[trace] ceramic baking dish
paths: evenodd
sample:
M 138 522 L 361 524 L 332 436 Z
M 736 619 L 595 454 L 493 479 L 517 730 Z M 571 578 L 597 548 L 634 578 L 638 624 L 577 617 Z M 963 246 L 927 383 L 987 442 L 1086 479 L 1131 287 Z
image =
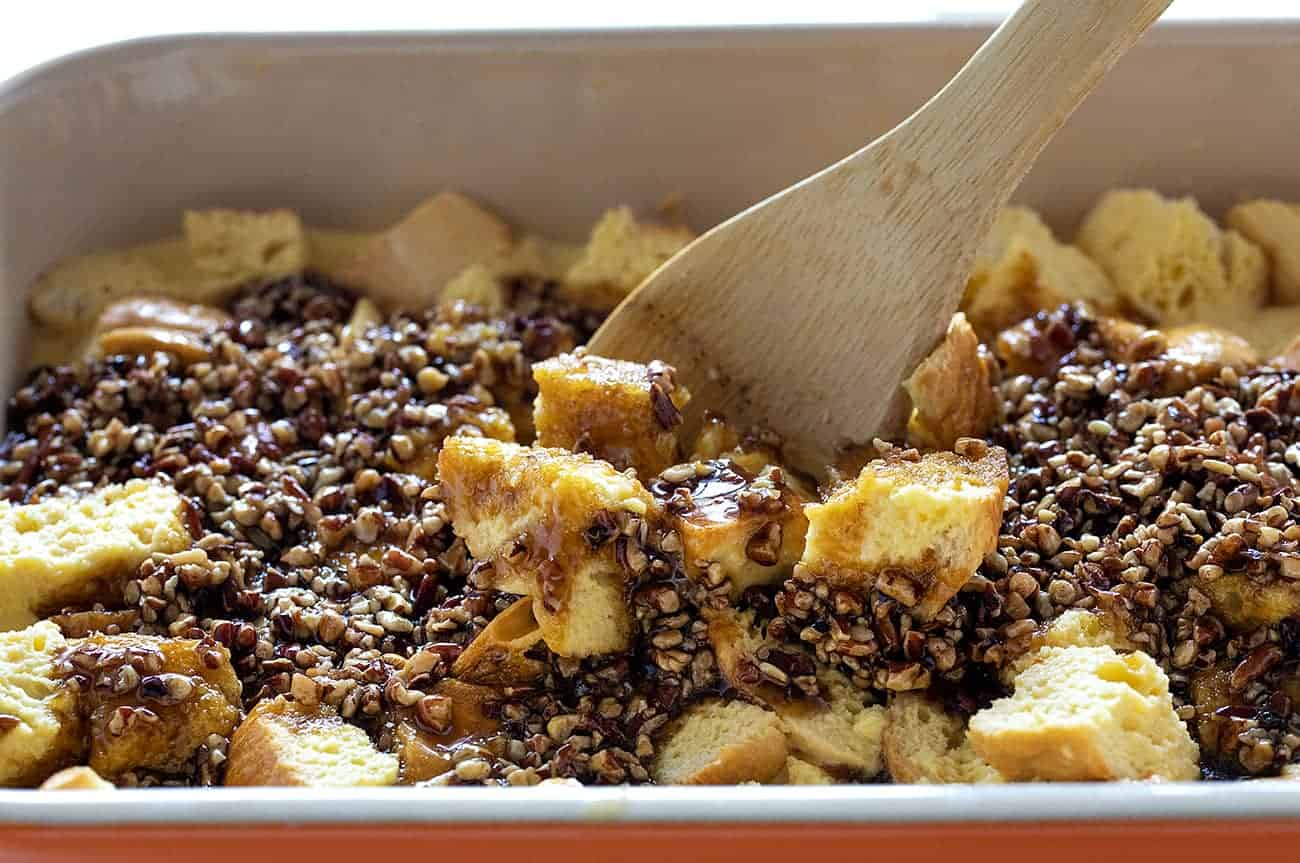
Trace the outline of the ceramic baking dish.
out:
M 181 207 L 296 207 L 312 224 L 379 226 L 434 190 L 451 186 L 472 192 L 525 228 L 576 238 L 603 208 L 619 201 L 647 207 L 680 193 L 696 226 L 705 227 L 855 148 L 907 115 L 948 77 L 987 35 L 984 25 L 531 34 L 177 37 L 111 46 L 49 64 L 0 87 L 0 297 L 0 386 L 11 392 L 25 330 L 22 291 L 56 257 L 171 233 Z M 321 859 L 382 847 L 384 854 L 473 847 L 477 859 L 573 860 L 602 857 L 766 860 L 813 853 L 907 853 L 912 860 L 1094 859 L 1160 850 L 1192 861 L 1273 849 L 1286 858 L 1300 836 L 1300 782 L 980 787 L 385 789 L 344 792 L 239 789 L 43 793 L 0 790 L 0 857 L 81 860 L 91 848 L 114 859 L 144 861 L 185 855 L 187 861 L 308 854 Z M 1300 131 L 1300 24 L 1258 23 L 1161 25 L 1121 64 L 1054 142 L 1019 194 L 1065 231 L 1101 190 L 1116 185 L 1153 185 L 1169 193 L 1193 192 L 1212 211 L 1249 194 L 1300 198 L 1295 148 Z

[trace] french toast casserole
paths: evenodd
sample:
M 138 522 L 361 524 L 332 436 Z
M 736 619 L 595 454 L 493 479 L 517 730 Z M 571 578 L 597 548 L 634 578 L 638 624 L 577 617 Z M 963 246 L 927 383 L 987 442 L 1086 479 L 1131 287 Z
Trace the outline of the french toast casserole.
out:
M 31 286 L 31 369 L 9 403 L 0 482 L 0 786 L 56 788 L 230 785 L 896 783 L 1291 778 L 1300 773 L 1300 387 L 1300 205 L 1261 200 L 1239 204 L 1218 224 L 1194 202 L 1143 189 L 1105 194 L 1067 244 L 1027 208 L 1006 209 L 986 241 L 946 336 L 906 383 L 914 407 L 905 440 L 877 440 L 812 474 L 784 462 L 780 439 L 709 414 L 697 434 L 682 430 L 690 393 L 672 367 L 589 355 L 582 345 L 619 300 L 694 235 L 671 219 L 612 209 L 577 246 L 520 234 L 475 201 L 451 191 L 433 196 L 384 232 L 308 229 L 294 212 L 187 211 L 178 237 L 62 261 Z

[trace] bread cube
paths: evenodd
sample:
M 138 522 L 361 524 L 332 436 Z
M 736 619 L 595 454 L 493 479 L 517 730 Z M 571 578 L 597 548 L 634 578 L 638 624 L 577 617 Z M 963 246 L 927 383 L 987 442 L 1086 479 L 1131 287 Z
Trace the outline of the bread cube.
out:
M 1005 451 L 972 439 L 958 441 L 957 452 L 941 452 L 920 456 L 914 451 L 893 450 L 866 465 L 855 482 L 845 484 L 820 504 L 809 504 L 804 511 L 809 523 L 804 552 L 799 565 L 812 577 L 824 579 L 833 587 L 863 594 L 873 587 L 889 595 L 923 619 L 931 617 L 967 582 L 986 554 L 995 549 L 1002 518 L 1003 499 L 1009 482 Z
M 1218 714 L 1220 710 L 1233 704 L 1231 680 L 1234 663 L 1230 661 L 1223 661 L 1211 667 L 1195 671 L 1192 676 L 1190 690 L 1192 703 L 1195 709 L 1194 727 L 1202 750 L 1206 755 L 1215 756 L 1232 753 L 1237 749 L 1236 732 L 1228 719 Z
M 1211 579 L 1197 575 L 1196 584 L 1210 599 L 1215 613 L 1233 631 L 1244 633 L 1260 627 L 1276 625 L 1284 619 L 1300 615 L 1300 584 L 1294 580 L 1278 577 L 1257 580 L 1240 571 Z
M 957 313 L 952 319 L 942 342 L 918 366 L 904 385 L 911 399 L 913 408 L 907 431 L 909 442 L 927 449 L 951 449 L 960 437 L 984 437 L 998 415 L 999 401 L 993 387 L 992 369 L 995 363 L 962 313 Z
M 140 564 L 153 553 L 174 553 L 190 547 L 193 541 L 184 522 L 182 498 L 172 487 L 142 480 L 132 480 L 124 484 L 111 485 L 80 498 L 59 497 L 21 506 L 0 500 L 0 631 L 27 626 L 45 613 L 70 605 L 120 601 L 122 587 Z
M 102 778 L 92 768 L 85 766 L 76 766 L 63 769 L 52 775 L 40 785 L 39 790 L 48 791 L 76 790 L 80 791 L 93 790 L 115 790 L 115 786 Z
M 229 745 L 225 784 L 233 786 L 288 786 L 333 787 L 383 786 L 397 783 L 399 761 L 395 755 L 378 752 L 363 729 L 342 720 L 333 709 L 323 705 L 305 706 L 280 697 L 261 701 L 236 730 Z
M 452 676 L 459 680 L 491 686 L 522 685 L 536 680 L 545 675 L 548 667 L 546 662 L 529 656 L 542 642 L 542 633 L 533 611 L 533 601 L 527 597 L 522 597 L 492 619 L 488 624 L 469 644 L 455 661 L 452 668 Z
M 647 365 L 588 355 L 581 349 L 533 365 L 533 375 L 539 389 L 533 410 L 538 445 L 589 453 L 621 470 L 632 467 L 646 481 L 681 459 L 676 430 L 682 421 L 681 410 L 689 400 L 689 392 L 675 383 L 673 369 L 657 362 Z
M 60 675 L 80 678 L 78 704 L 89 725 L 89 766 L 111 781 L 128 770 L 143 769 L 179 773 L 210 736 L 228 737 L 235 729 L 241 716 L 241 687 L 225 647 L 206 640 L 160 638 L 135 634 L 97 635 L 71 643 L 58 662 Z
M 987 784 L 1004 782 L 1003 777 L 972 748 L 967 735 L 966 723 L 958 716 L 945 710 L 937 701 L 918 693 L 901 693 L 895 697 L 888 709 L 883 738 L 884 761 L 894 781 L 900 783 L 931 784 Z
M 289 210 L 249 211 L 226 209 L 211 209 L 199 211 L 185 211 L 183 218 L 183 229 L 194 266 L 210 284 L 232 288 L 254 280 L 270 280 L 300 273 L 306 265 L 308 248 L 302 225 L 297 213 Z
M 21 630 L 0 633 L 0 787 L 37 785 L 57 770 L 84 758 L 86 745 L 76 707 L 75 694 L 61 683 L 56 672 L 55 659 L 68 645 L 54 624 L 43 621 Z
M 687 228 L 651 224 L 637 221 L 630 208 L 620 207 L 606 212 L 594 227 L 582 257 L 565 273 L 561 287 L 563 296 L 582 305 L 603 310 L 612 309 L 651 273 L 694 239 L 695 235 Z
M 473 557 L 492 562 L 491 571 L 480 574 L 487 586 L 510 593 L 529 595 L 546 645 L 559 656 L 578 657 L 625 650 L 632 630 L 625 592 L 627 583 L 649 563 L 636 530 L 626 533 L 622 527 L 645 518 L 657 519 L 653 498 L 637 480 L 592 457 L 557 449 L 526 447 L 482 438 L 454 437 L 447 440 L 438 458 L 441 492 L 456 534 L 463 537 Z
M 500 717 L 498 705 L 502 697 L 500 689 L 448 678 L 437 682 L 431 695 L 425 697 L 412 708 L 403 711 L 396 728 L 401 768 L 401 783 L 408 784 L 425 781 L 446 772 L 454 766 L 452 746 L 469 738 L 490 737 L 499 731 Z
M 792 486 L 784 469 L 768 466 L 754 476 L 729 459 L 682 464 L 665 471 L 650 487 L 681 540 L 683 561 L 688 577 L 713 589 L 727 579 L 730 597 L 737 598 L 750 586 L 779 583 L 788 577 L 802 552 L 808 522 L 803 512 L 804 499 Z
M 1300 204 L 1286 203 L 1274 200 L 1260 199 L 1236 205 L 1227 212 L 1226 224 L 1262 249 L 1268 258 L 1271 271 L 1271 302 L 1283 305 L 1300 305 Z
M 796 757 L 790 756 L 787 760 L 782 781 L 777 784 L 800 785 L 830 785 L 837 784 L 835 777 L 820 767 Z
M 775 713 L 742 701 L 726 701 L 710 699 L 695 703 L 670 724 L 658 746 L 651 773 L 655 783 L 667 785 L 720 785 L 753 782 L 765 783 L 777 780 L 786 765 L 788 754 L 785 737 Z
M 469 198 L 454 192 L 442 192 L 421 203 L 400 221 L 371 239 L 360 254 L 338 273 L 341 279 L 387 310 L 406 309 L 420 310 L 436 305 L 446 284 L 471 265 L 491 260 L 506 252 L 512 244 L 511 230 L 505 222 Z
M 1057 241 L 1050 229 L 1033 210 L 1022 207 L 1007 207 L 1000 212 L 988 236 L 978 252 L 966 288 L 962 309 L 982 338 L 990 343 L 996 334 L 1041 310 L 1048 310 L 1067 302 L 1084 301 L 1100 312 L 1118 312 L 1121 302 L 1107 274 L 1076 247 Z
M 1227 365 L 1242 370 L 1259 364 L 1259 356 L 1248 340 L 1221 328 L 1202 324 L 1169 328 L 1165 333 L 1167 344 L 1166 353 L 1170 358 L 1194 367 L 1215 367 Z
M 1267 266 L 1263 252 L 1235 230 L 1221 231 L 1191 198 L 1170 200 L 1149 189 L 1113 190 L 1102 197 L 1084 221 L 1075 242 L 1105 270 L 1127 302 L 1153 323 L 1165 326 L 1221 319 L 1227 312 L 1260 307 L 1267 299 Z
M 1121 656 L 1109 647 L 1044 648 L 1039 660 L 1015 678 L 1015 693 L 974 714 L 968 732 L 973 749 L 1008 780 L 1088 781 L 1130 779 L 1193 780 L 1199 778 L 1199 750 L 1173 709 L 1168 678 L 1151 657 L 1141 651 Z

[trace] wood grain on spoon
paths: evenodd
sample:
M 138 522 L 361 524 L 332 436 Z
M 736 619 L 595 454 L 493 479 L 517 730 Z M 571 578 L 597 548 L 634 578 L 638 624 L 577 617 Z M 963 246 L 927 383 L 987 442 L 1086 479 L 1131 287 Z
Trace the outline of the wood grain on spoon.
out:
M 691 405 L 719 410 L 741 425 L 760 424 L 783 435 L 791 462 L 815 471 L 832 462 L 839 446 L 902 433 L 908 406 L 900 384 L 940 338 L 960 299 L 970 264 L 992 221 L 1053 134 L 1105 73 L 1167 7 L 1171 0 L 1028 0 L 998 29 L 944 89 L 904 122 L 863 149 L 713 228 L 655 272 L 615 310 L 590 343 L 596 354 L 641 361 L 660 359 L 672 363 L 695 394 Z

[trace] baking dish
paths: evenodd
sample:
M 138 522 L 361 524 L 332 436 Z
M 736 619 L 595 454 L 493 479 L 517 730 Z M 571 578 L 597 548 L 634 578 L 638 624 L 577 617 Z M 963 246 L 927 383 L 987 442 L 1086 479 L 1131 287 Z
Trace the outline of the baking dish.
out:
M 55 258 L 168 233 L 184 206 L 295 207 L 312 224 L 365 227 L 384 224 L 435 188 L 468 190 L 524 228 L 573 239 L 611 202 L 647 207 L 680 193 L 692 223 L 703 228 L 860 145 L 896 122 L 937 88 L 988 34 L 983 25 L 530 34 L 179 37 L 124 44 L 57 61 L 8 83 L 0 92 L 0 292 L 14 300 L 0 307 L 0 376 L 11 391 L 25 328 L 21 293 L 32 278 Z M 762 859 L 809 849 L 851 851 L 865 840 L 927 860 L 958 840 L 967 859 L 1007 859 L 1050 851 L 1061 860 L 1130 852 L 1137 836 L 1192 860 L 1300 839 L 1300 788 L 1281 782 L 1201 785 L 634 789 L 393 789 L 345 792 L 232 789 L 45 794 L 0 790 L 0 854 L 80 858 L 90 842 L 134 861 L 202 846 L 197 854 L 276 853 L 277 825 L 295 824 L 295 851 L 339 853 L 383 837 L 396 850 L 443 840 L 473 841 L 480 857 L 527 851 L 537 860 L 616 852 L 626 860 L 690 851 Z M 1064 231 L 1103 188 L 1136 184 L 1196 195 L 1212 213 L 1248 195 L 1300 198 L 1292 148 L 1300 130 L 1300 26 L 1274 22 L 1184 24 L 1158 27 L 1081 109 L 1045 155 L 1019 195 Z M 1062 844 L 1082 820 L 1091 822 L 1084 840 Z

